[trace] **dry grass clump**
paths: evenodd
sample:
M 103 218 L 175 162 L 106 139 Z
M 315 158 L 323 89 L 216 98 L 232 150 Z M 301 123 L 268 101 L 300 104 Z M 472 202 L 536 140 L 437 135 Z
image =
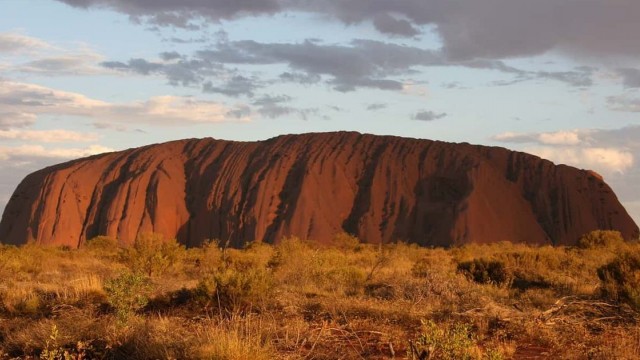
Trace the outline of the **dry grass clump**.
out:
M 251 359 L 262 360 L 273 359 L 277 357 L 277 353 L 272 341 L 272 336 L 276 333 L 276 329 L 269 321 L 249 316 L 241 319 L 232 319 L 212 324 L 209 326 L 200 326 L 194 336 L 199 340 L 192 352 L 195 358 L 204 359 L 219 359 L 223 360 L 244 359 Z
M 449 249 L 429 249 L 406 244 L 365 245 L 349 234 L 338 234 L 327 246 L 288 237 L 273 246 L 255 242 L 242 249 L 227 249 L 214 239 L 201 248 L 187 249 L 156 234 L 142 234 L 131 249 L 119 249 L 117 240 L 101 237 L 89 241 L 80 249 L 0 246 L 0 357 L 66 359 L 337 359 L 470 359 L 553 358 L 624 359 L 640 358 L 640 282 L 640 244 L 623 242 L 617 233 L 596 232 L 585 235 L 576 247 L 536 247 L 507 243 L 467 246 Z

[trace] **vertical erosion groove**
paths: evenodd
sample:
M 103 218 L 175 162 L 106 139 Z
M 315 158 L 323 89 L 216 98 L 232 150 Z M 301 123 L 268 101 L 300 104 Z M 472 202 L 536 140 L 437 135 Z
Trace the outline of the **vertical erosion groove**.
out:
M 387 147 L 386 143 L 383 142 L 379 144 L 371 144 L 370 146 L 375 148 L 373 151 L 369 150 L 365 152 L 365 161 L 364 168 L 357 183 L 357 191 L 355 200 L 351 212 L 343 224 L 343 229 L 349 233 L 354 234 L 359 234 L 360 221 L 370 208 L 372 194 L 371 189 L 380 158 Z

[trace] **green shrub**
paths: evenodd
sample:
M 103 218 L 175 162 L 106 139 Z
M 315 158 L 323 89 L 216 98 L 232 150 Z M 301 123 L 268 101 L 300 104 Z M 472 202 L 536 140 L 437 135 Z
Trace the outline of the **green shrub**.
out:
M 319 265 L 319 252 L 307 243 L 295 237 L 282 239 L 275 247 L 275 252 L 268 262 L 267 266 L 273 270 L 278 282 L 290 286 L 300 289 L 310 285 L 316 279 L 319 271 L 326 272 Z M 324 275 L 321 279 L 324 280 Z
M 422 259 L 414 263 L 411 269 L 411 273 L 414 277 L 419 278 L 427 278 L 431 271 L 431 264 L 428 260 L 424 259 Z
M 130 267 L 133 272 L 143 272 L 149 276 L 162 274 L 179 261 L 183 257 L 185 252 L 184 247 L 177 243 L 176 239 L 166 239 L 160 234 L 149 233 L 139 235 L 135 241 L 133 247 L 124 249 L 122 256 L 125 263 Z
M 498 260 L 491 260 L 480 258 L 481 259 L 476 259 L 459 263 L 457 269 L 471 280 L 477 283 L 486 284 L 493 284 L 500 285 L 505 283 L 509 280 L 510 276 L 509 272 L 503 262 Z
M 520 269 L 515 271 L 512 277 L 511 288 L 522 290 L 533 289 L 546 289 L 552 287 L 552 285 L 545 277 L 540 274 L 534 272 L 530 272 L 525 269 Z
M 583 235 L 577 242 L 577 247 L 584 249 L 589 249 L 609 247 L 625 243 L 621 233 L 619 231 L 601 230 L 596 230 Z
M 56 249 L 44 247 L 32 244 L 28 244 L 24 246 L 19 247 L 8 245 L 3 245 L 0 249 L 0 272 L 8 272 L 12 274 L 11 278 L 15 279 L 16 277 L 28 275 L 31 276 L 38 276 L 45 269 L 44 264 L 46 259 L 50 257 L 50 253 L 55 252 Z
M 62 360 L 71 359 L 71 357 L 67 352 L 62 349 L 58 342 L 59 332 L 57 326 L 54 324 L 52 327 L 51 333 L 48 340 L 47 338 L 45 347 L 40 355 L 40 359 L 47 360 Z
M 259 268 L 267 268 L 274 256 L 274 250 L 272 246 L 259 242 L 249 242 L 242 250 L 234 249 L 227 249 L 226 252 L 225 266 L 234 268 L 240 271 L 244 269 Z
M 330 286 L 334 290 L 341 289 L 346 296 L 355 296 L 361 294 L 364 289 L 366 278 L 365 272 L 359 268 L 351 266 L 342 266 L 329 270 L 326 275 L 328 281 Z
M 392 300 L 396 298 L 396 289 L 392 285 L 384 283 L 372 283 L 366 285 L 364 290 L 366 295 L 373 298 L 384 300 Z
M 124 272 L 117 277 L 105 282 L 104 289 L 107 295 L 107 299 L 109 303 L 114 310 L 118 319 L 119 323 L 123 324 L 137 311 L 141 309 L 147 304 L 150 291 L 149 279 L 140 273 Z
M 34 315 L 42 312 L 43 308 L 46 304 L 44 303 L 42 298 L 36 293 L 32 293 L 22 299 L 15 304 L 14 309 L 17 313 L 28 315 Z
M 409 359 L 431 359 L 454 360 L 469 360 L 478 358 L 478 350 L 475 338 L 471 330 L 471 325 L 457 323 L 449 327 L 441 328 L 432 321 L 422 321 L 422 330 L 419 336 L 414 342 L 410 342 L 408 353 Z
M 111 252 L 118 249 L 118 242 L 116 239 L 106 236 L 98 236 L 88 240 L 85 245 L 86 249 L 93 250 L 99 252 Z
M 209 241 L 203 244 L 201 251 L 202 257 L 198 259 L 200 268 L 202 272 L 207 274 L 212 273 L 216 271 L 222 266 L 223 258 L 223 253 L 218 240 L 212 240 L 214 241 Z
M 610 299 L 618 301 L 618 300 L 626 302 L 635 308 L 640 310 L 640 252 L 626 252 L 619 255 L 611 262 L 597 269 L 598 276 L 601 281 L 601 289 L 604 296 Z
M 343 232 L 335 235 L 330 244 L 332 248 L 336 248 L 343 251 L 356 251 L 360 249 L 361 245 L 360 241 L 357 237 L 347 233 Z
M 230 268 L 224 270 L 210 275 L 202 279 L 197 286 L 196 292 L 198 296 L 210 303 L 215 304 L 222 310 L 232 313 L 244 312 L 254 307 L 262 305 L 269 297 L 272 292 L 273 284 L 272 278 L 267 270 L 263 269 L 255 268 L 244 269 L 240 271 Z
M 72 346 L 67 345 L 63 346 L 60 342 L 62 338 L 56 324 L 53 323 L 49 337 L 46 341 L 45 347 L 40 354 L 39 359 L 46 360 L 80 360 L 90 358 L 93 347 L 89 344 L 79 341 Z
M 309 257 L 313 256 L 316 251 L 314 251 L 309 243 L 302 240 L 296 237 L 292 237 L 290 238 L 283 238 L 276 246 L 274 255 L 269 261 L 269 266 L 273 268 L 277 268 L 290 263 L 294 263 L 303 262 L 309 259 Z

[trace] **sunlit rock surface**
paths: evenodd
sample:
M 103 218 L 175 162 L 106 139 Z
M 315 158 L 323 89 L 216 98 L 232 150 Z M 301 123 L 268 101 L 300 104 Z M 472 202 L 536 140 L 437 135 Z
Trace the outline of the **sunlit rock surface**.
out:
M 90 157 L 43 169 L 24 178 L 7 205 L 0 224 L 0 241 L 11 244 L 35 243 L 76 247 L 92 237 L 106 235 L 118 238 L 122 244 L 131 244 L 139 232 L 155 232 L 174 237 L 187 246 L 197 246 L 207 239 L 217 239 L 238 246 L 253 240 L 271 242 L 292 235 L 321 242 L 329 241 L 337 232 L 349 232 L 370 243 L 402 241 L 429 246 L 447 246 L 472 242 L 483 243 L 507 241 L 535 244 L 573 244 L 580 235 L 595 229 L 618 229 L 626 239 L 637 238 L 638 228 L 606 183 L 594 172 L 551 163 L 535 156 L 499 148 L 404 138 L 341 132 L 282 136 L 261 142 L 232 142 L 208 138 L 176 141 Z

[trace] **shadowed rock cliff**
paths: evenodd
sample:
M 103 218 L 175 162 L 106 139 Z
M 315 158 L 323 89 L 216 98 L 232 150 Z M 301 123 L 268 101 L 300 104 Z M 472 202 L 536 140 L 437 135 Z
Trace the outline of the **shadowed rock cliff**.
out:
M 638 238 L 638 228 L 609 187 L 595 173 L 552 163 L 534 156 L 500 148 L 341 132 L 283 136 L 260 142 L 236 142 L 207 139 L 183 140 L 90 157 L 43 169 L 26 177 L 18 187 L 7 205 L 0 224 L 0 241 L 11 244 L 35 243 L 50 245 L 80 246 L 84 241 L 98 235 L 116 236 L 123 244 L 131 243 L 139 232 L 155 232 L 174 237 L 187 246 L 198 246 L 206 239 L 230 240 L 235 247 L 252 240 L 272 242 L 289 235 L 325 242 L 342 230 L 354 234 L 366 242 L 375 243 L 400 240 L 425 245 L 451 245 L 472 242 L 510 241 L 537 244 L 572 244 L 584 233 L 597 229 L 618 229 L 626 239 Z

